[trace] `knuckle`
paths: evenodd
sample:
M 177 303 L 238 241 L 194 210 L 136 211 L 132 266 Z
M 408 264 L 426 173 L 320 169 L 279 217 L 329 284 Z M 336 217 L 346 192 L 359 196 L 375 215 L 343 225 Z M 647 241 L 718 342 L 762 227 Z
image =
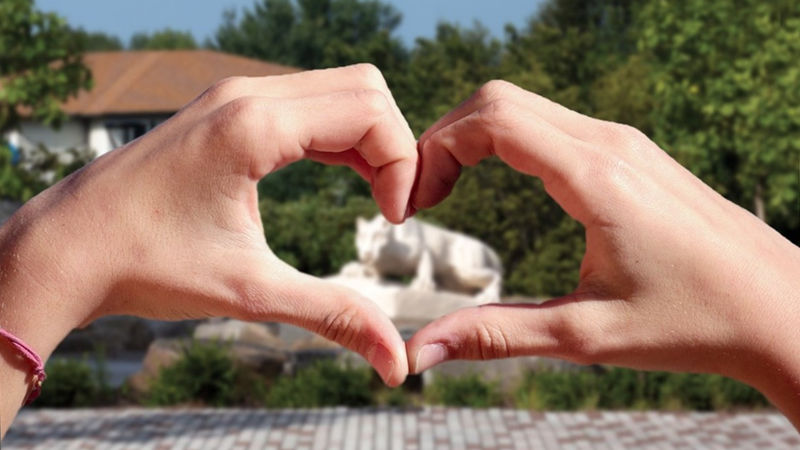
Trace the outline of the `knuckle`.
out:
M 624 124 L 620 124 L 620 133 L 623 140 L 630 144 L 637 145 L 644 141 L 649 141 L 645 134 L 638 129 L 630 125 Z
M 479 100 L 490 101 L 505 97 L 510 94 L 510 91 L 515 88 L 515 85 L 505 80 L 496 79 L 487 82 L 479 88 L 476 94 Z
M 236 136 L 247 139 L 251 134 L 258 129 L 260 123 L 265 122 L 261 116 L 259 109 L 260 102 L 254 97 L 239 97 L 227 103 L 217 111 L 212 119 L 213 127 L 213 132 L 220 136 Z
M 266 117 L 261 104 L 255 97 L 238 97 L 219 108 L 204 121 L 202 127 L 202 147 L 215 154 L 224 153 L 230 162 L 245 165 L 241 167 L 248 167 L 252 161 L 253 150 L 259 143 L 262 136 L 270 134 L 264 128 L 279 126 L 274 123 L 277 118 Z
M 609 200 L 608 205 L 624 203 L 644 193 L 646 185 L 642 182 L 641 175 L 626 159 L 614 154 L 594 155 L 593 169 L 597 175 L 598 185 L 602 194 Z
M 561 356 L 567 359 L 582 365 L 591 365 L 599 362 L 602 356 L 601 343 L 601 335 L 588 323 L 573 316 L 564 316 L 556 325 L 553 331 L 553 335 L 557 337 L 559 344 Z
M 477 343 L 476 348 L 479 352 L 477 356 L 482 360 L 508 358 L 512 356 L 511 351 L 510 343 L 508 338 L 501 327 L 484 323 L 480 323 L 477 327 L 476 334 Z
M 346 306 L 325 316 L 323 320 L 317 325 L 316 333 L 332 341 L 339 343 L 345 347 L 353 349 L 353 345 L 361 341 L 357 339 L 358 331 L 358 327 L 356 326 L 358 314 L 357 308 L 350 306 Z
M 514 129 L 514 120 L 518 120 L 520 113 L 517 105 L 514 101 L 504 97 L 500 97 L 488 102 L 485 106 L 478 110 L 478 115 L 481 125 L 489 130 L 500 129 Z
M 365 106 L 370 115 L 375 116 L 381 115 L 385 113 L 389 110 L 389 103 L 385 95 L 381 91 L 372 89 L 367 89 L 363 90 L 360 90 L 353 92 L 359 102 Z
M 244 83 L 247 77 L 239 76 L 233 76 L 221 79 L 213 84 L 203 93 L 201 97 L 210 100 L 214 100 L 216 101 L 235 98 L 239 92 L 242 92 Z
M 382 73 L 378 67 L 370 63 L 359 63 L 351 67 L 358 78 L 364 85 L 374 89 L 382 90 L 385 89 L 386 83 Z
M 626 150 L 638 149 L 644 141 L 649 141 L 645 135 L 639 130 L 634 127 L 629 125 L 611 122 L 607 122 L 600 126 L 600 133 L 602 141 L 615 148 L 620 148 Z

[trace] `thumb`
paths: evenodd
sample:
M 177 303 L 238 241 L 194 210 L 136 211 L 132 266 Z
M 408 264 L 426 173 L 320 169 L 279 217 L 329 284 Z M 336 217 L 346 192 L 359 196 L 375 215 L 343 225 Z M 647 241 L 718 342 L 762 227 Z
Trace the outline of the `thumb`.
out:
M 608 357 L 610 349 L 610 336 L 614 336 L 615 308 L 606 301 L 583 299 L 572 296 L 549 301 L 542 304 L 492 304 L 458 310 L 429 324 L 417 332 L 407 343 L 407 351 L 411 373 L 419 373 L 444 361 L 458 359 L 482 360 L 520 356 L 545 356 L 570 360 L 582 364 L 591 364 Z
M 302 273 L 274 257 L 270 263 L 261 267 L 269 267 L 259 275 L 255 283 L 249 283 L 252 287 L 245 296 L 244 315 L 248 320 L 284 322 L 299 326 L 320 335 L 362 355 L 376 370 L 387 385 L 394 386 L 401 385 L 408 373 L 405 345 L 394 324 L 374 303 L 348 288 Z

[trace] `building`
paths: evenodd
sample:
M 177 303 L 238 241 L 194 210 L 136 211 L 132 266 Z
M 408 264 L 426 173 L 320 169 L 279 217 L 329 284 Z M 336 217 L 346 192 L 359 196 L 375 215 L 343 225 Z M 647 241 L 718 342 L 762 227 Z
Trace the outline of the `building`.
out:
M 144 134 L 165 120 L 216 81 L 233 75 L 256 76 L 278 75 L 295 72 L 299 69 L 207 50 L 180 50 L 176 51 L 131 51 L 97 52 L 85 54 L 84 61 L 93 74 L 94 86 L 90 91 L 83 91 L 62 106 L 69 118 L 57 129 L 26 120 L 15 130 L 7 134 L 6 139 L 13 147 L 22 151 L 42 144 L 51 151 L 64 151 L 69 149 L 90 150 L 99 156 Z

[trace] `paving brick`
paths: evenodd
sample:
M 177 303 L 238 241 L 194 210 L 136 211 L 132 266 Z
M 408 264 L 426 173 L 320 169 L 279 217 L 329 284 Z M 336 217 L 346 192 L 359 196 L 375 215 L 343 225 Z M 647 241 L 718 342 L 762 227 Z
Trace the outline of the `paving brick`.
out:
M 648 449 L 715 448 L 735 449 L 756 448 L 799 448 L 800 435 L 782 415 L 775 413 L 738 413 L 582 412 L 576 413 L 532 412 L 521 410 L 450 408 L 439 407 L 415 409 L 352 409 L 340 408 L 268 410 L 248 409 L 146 409 L 140 408 L 63 410 L 31 409 L 23 410 L 9 431 L 2 448 L 11 450 L 32 449 L 133 449 L 137 450 L 198 449 L 328 449 L 335 450 L 371 448 L 382 450 L 475 449 L 479 448 L 516 449 L 549 449 L 554 448 L 591 449 L 644 448 Z

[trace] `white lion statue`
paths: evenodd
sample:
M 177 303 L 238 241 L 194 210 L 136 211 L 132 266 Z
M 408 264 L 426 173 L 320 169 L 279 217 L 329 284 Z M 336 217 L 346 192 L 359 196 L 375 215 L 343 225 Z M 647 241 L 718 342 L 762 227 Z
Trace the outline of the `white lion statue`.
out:
M 356 244 L 359 261 L 346 264 L 340 275 L 379 278 L 390 276 L 415 276 L 409 287 L 416 290 L 433 291 L 439 288 L 443 290 L 473 294 L 483 302 L 499 301 L 502 279 L 502 265 L 498 256 L 488 245 L 474 238 L 438 227 L 412 218 L 399 225 L 393 225 L 379 214 L 371 220 L 358 217 L 357 222 Z

